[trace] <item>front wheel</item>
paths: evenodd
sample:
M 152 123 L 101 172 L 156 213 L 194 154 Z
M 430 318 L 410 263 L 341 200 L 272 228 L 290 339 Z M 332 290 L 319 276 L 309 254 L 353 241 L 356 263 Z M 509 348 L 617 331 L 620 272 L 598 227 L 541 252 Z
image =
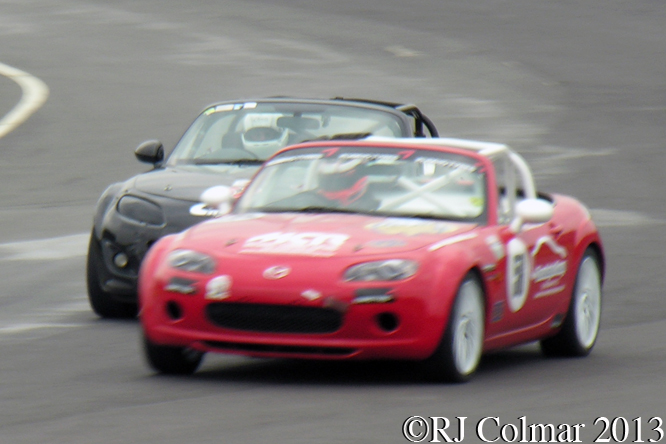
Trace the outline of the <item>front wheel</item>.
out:
M 180 375 L 191 375 L 198 369 L 203 359 L 204 353 L 182 347 L 169 346 L 159 345 L 152 342 L 144 334 L 143 342 L 144 353 L 149 366 L 156 371 L 163 374 Z
M 448 323 L 441 341 L 436 351 L 426 362 L 426 369 L 429 377 L 448 382 L 464 382 L 470 379 L 480 363 L 483 347 L 485 324 L 485 313 L 483 291 L 478 278 L 470 272 L 459 287 L 450 315 Z
M 552 337 L 541 341 L 542 352 L 547 356 L 585 356 L 590 353 L 596 341 L 600 324 L 601 312 L 601 274 L 598 256 L 593 249 L 588 248 L 580 263 L 570 304 L 565 320 L 559 333 Z
M 99 268 L 103 266 L 103 262 L 101 248 L 95 237 L 93 232 L 90 238 L 86 266 L 86 280 L 89 302 L 94 312 L 102 318 L 134 318 L 137 314 L 137 304 L 120 302 L 115 299 L 113 294 L 103 290 L 100 281 Z

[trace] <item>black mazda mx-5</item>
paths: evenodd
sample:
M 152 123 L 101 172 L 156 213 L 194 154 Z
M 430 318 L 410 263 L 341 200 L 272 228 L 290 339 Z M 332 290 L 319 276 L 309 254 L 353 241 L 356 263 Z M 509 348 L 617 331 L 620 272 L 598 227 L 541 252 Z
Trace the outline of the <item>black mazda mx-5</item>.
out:
M 416 106 L 359 99 L 336 98 L 327 100 L 281 98 L 260 99 L 219 102 L 206 107 L 186 131 L 169 156 L 165 156 L 163 145 L 155 140 L 142 143 L 134 152 L 138 160 L 152 165 L 153 169 L 122 182 L 112 184 L 104 192 L 97 203 L 87 260 L 87 285 L 90 304 L 95 313 L 104 318 L 133 317 L 137 311 L 137 275 L 142 258 L 153 243 L 162 236 L 180 231 L 216 214 L 215 210 L 206 207 L 200 200 L 202 193 L 213 186 L 226 185 L 239 192 L 263 161 L 283 147 L 306 140 L 357 139 L 369 136 L 406 137 L 437 137 L 437 131 L 432 122 Z

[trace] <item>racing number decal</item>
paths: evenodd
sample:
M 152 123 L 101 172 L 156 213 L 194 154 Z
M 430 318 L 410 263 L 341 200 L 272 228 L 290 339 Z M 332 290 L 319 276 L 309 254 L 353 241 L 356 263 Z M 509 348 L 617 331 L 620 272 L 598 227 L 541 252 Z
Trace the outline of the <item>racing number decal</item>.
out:
M 514 275 L 512 281 L 512 288 L 511 295 L 512 299 L 520 299 L 522 294 L 524 293 L 524 284 L 523 279 L 526 274 L 525 271 L 525 255 L 516 255 L 512 257 L 513 264 L 512 264 Z
M 525 244 L 521 240 L 513 238 L 507 245 L 507 300 L 509 308 L 512 312 L 516 312 L 522 308 L 525 304 L 529 288 L 529 279 L 531 272 L 531 265 Z

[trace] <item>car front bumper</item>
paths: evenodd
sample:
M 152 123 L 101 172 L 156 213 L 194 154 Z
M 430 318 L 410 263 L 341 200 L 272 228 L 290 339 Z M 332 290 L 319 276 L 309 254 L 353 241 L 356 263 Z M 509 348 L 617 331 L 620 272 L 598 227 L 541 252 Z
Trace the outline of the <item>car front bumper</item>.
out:
M 421 360 L 431 355 L 439 343 L 448 317 L 448 305 L 443 299 L 434 304 L 427 303 L 427 289 L 415 284 L 392 287 L 383 300 L 377 291 L 377 298 L 359 297 L 359 289 L 352 286 L 334 291 L 323 290 L 320 301 L 294 301 L 293 292 L 274 290 L 265 294 L 264 299 L 238 294 L 234 301 L 211 301 L 199 294 L 162 293 L 147 301 L 142 297 L 140 316 L 145 335 L 153 342 L 158 344 L 185 347 L 204 352 L 215 352 L 274 358 L 278 357 L 308 359 L 396 359 Z

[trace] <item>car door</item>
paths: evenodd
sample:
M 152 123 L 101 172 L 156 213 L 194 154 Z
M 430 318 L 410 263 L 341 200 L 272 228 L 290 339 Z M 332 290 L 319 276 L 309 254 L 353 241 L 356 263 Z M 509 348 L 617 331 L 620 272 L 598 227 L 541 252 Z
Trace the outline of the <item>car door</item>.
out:
M 553 314 L 560 301 L 559 296 L 565 289 L 564 278 L 568 265 L 568 259 L 569 253 L 563 244 L 558 242 L 559 236 L 558 227 L 548 222 L 540 225 L 524 226 L 519 232 L 514 234 L 507 228 L 506 232 L 507 264 L 506 276 L 507 294 L 507 327 L 513 330 L 530 327 L 547 321 Z
M 505 301 L 501 311 L 495 307 L 495 317 L 500 318 L 492 330 L 505 333 L 528 328 L 549 321 L 559 304 L 561 294 L 565 291 L 564 278 L 569 262 L 569 254 L 562 240 L 564 236 L 563 229 L 552 220 L 542 224 L 521 224 L 517 227 L 511 224 L 515 220 L 517 203 L 526 198 L 524 175 L 505 156 L 493 160 L 497 180 L 498 208 L 498 239 L 505 253 L 505 259 L 500 265 L 504 283 Z

